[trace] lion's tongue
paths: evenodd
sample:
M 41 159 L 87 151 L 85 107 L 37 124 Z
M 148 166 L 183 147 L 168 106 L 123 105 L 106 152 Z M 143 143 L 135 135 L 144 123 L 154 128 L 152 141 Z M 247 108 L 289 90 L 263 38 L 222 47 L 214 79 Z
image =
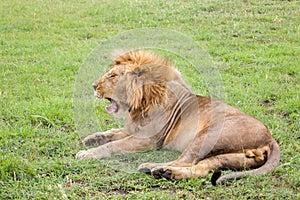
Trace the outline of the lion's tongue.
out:
M 106 109 L 105 107 L 106 111 L 110 114 L 114 114 L 113 113 L 117 112 L 118 109 L 117 106 L 116 102 L 113 100 L 111 100 L 111 105 L 106 107 Z

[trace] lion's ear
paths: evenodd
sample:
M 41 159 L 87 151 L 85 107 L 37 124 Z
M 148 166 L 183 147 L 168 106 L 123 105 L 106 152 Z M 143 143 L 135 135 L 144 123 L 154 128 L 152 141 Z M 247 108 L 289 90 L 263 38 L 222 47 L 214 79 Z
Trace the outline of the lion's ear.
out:
M 126 90 L 127 94 L 127 102 L 129 103 L 130 107 L 130 111 L 135 113 L 135 115 L 139 113 L 135 112 L 141 112 L 140 114 L 146 116 L 151 109 L 154 105 L 160 105 L 165 103 L 166 101 L 166 86 L 162 83 L 156 83 L 150 80 L 147 74 L 149 72 L 144 69 L 139 68 L 129 73 L 129 77 L 128 77 Z

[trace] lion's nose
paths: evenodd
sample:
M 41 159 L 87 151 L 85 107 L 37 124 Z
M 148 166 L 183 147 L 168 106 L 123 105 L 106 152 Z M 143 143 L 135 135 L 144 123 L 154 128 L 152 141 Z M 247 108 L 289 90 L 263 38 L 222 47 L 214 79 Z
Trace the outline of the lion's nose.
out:
M 96 90 L 98 85 L 95 83 L 93 83 L 92 86 L 96 92 Z

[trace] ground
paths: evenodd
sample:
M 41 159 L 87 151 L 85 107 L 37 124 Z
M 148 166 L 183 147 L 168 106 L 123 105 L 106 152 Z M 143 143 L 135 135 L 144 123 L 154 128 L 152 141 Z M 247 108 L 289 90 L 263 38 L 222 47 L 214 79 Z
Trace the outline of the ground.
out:
M 0 4 L 0 127 L 0 199 L 181 199 L 299 199 L 300 190 L 299 173 L 300 158 L 299 129 L 300 101 L 299 97 L 300 83 L 299 1 L 165 1 L 157 0 L 149 2 L 145 1 L 69 1 L 3 0 Z M 210 182 L 210 176 L 179 181 L 157 180 L 148 175 L 140 173 L 129 167 L 143 159 L 157 161 L 161 156 L 161 152 L 144 152 L 123 157 L 117 157 L 118 165 L 107 166 L 107 162 L 96 160 L 84 161 L 74 159 L 75 153 L 84 148 L 81 143 L 82 136 L 77 130 L 73 115 L 73 95 L 77 72 L 92 52 L 102 41 L 127 30 L 143 27 L 164 28 L 181 32 L 194 40 L 210 54 L 221 75 L 225 95 L 222 100 L 263 121 L 269 128 L 280 146 L 282 155 L 280 165 L 270 173 L 262 176 L 255 176 L 213 187 Z M 209 95 L 205 87 L 201 92 L 201 80 L 187 69 L 185 75 L 198 94 Z M 114 119 L 104 114 L 102 104 L 95 103 L 98 116 L 102 120 L 104 128 L 111 128 L 115 125 Z M 173 158 L 177 156 L 176 152 L 162 152 L 164 158 Z M 176 65 L 180 66 L 188 62 L 174 56 Z

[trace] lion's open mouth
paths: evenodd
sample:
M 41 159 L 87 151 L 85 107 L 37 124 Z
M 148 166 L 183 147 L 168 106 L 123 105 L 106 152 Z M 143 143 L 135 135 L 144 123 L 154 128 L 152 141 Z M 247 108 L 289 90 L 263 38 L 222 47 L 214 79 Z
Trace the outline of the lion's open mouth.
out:
M 112 100 L 114 99 L 108 98 L 106 99 L 109 100 L 111 104 L 111 105 L 106 107 L 105 110 L 106 108 L 107 113 L 112 114 L 118 112 L 118 107 L 116 101 Z

